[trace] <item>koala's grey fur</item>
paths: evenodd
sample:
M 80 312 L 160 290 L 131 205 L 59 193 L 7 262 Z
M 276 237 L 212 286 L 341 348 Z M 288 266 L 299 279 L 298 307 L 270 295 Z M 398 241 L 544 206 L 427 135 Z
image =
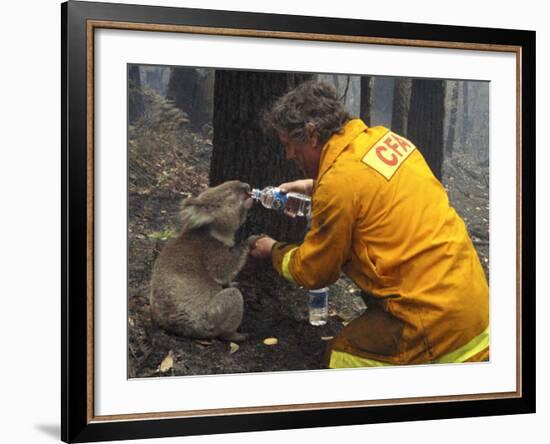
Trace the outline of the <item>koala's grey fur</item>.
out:
M 237 332 L 243 318 L 243 298 L 241 292 L 231 285 L 232 280 L 244 265 L 249 251 L 249 246 L 258 236 L 252 236 L 244 243 L 235 246 L 234 239 L 235 233 L 244 222 L 253 201 L 247 193 L 250 189 L 249 185 L 238 181 L 230 181 L 204 191 L 199 196 L 186 199 L 182 204 L 181 216 L 183 227 L 180 236 L 167 244 L 156 260 L 152 276 L 150 301 L 152 318 L 161 327 L 178 335 L 200 338 L 217 338 L 236 341 L 245 339 L 245 336 Z

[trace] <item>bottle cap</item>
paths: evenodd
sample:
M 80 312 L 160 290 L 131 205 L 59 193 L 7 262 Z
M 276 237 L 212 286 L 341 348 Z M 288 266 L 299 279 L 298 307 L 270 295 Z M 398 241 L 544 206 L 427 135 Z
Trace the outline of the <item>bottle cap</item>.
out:
M 311 293 L 322 293 L 330 291 L 328 287 L 322 287 L 324 288 L 316 289 L 312 289 L 308 291 Z

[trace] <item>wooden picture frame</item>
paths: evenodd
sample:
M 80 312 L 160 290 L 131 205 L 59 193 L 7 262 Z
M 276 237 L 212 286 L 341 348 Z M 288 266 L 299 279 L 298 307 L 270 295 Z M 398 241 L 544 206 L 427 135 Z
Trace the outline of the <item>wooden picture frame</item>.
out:
M 160 7 L 70 1 L 62 4 L 62 273 L 62 439 L 66 442 L 82 442 L 297 428 L 528 413 L 535 412 L 535 44 L 535 32 L 526 31 L 418 24 Z M 514 54 L 516 58 L 516 194 L 514 198 L 517 206 L 515 243 L 516 295 L 516 390 L 507 392 L 411 398 L 276 405 L 163 412 L 103 415 L 95 415 L 94 366 L 94 191 L 97 178 L 94 173 L 94 33 L 99 29 L 114 29 L 143 32 L 188 33 L 192 34 L 276 39 L 402 46 L 417 48 L 464 49 L 490 53 L 499 52 Z

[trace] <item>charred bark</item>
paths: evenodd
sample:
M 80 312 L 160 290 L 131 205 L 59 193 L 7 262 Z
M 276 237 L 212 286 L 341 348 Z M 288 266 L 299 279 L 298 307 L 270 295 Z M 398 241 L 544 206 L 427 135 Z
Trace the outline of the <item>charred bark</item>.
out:
M 210 185 L 214 186 L 228 180 L 237 179 L 248 183 L 255 188 L 262 188 L 268 185 L 276 185 L 303 177 L 294 163 L 286 160 L 284 151 L 278 140 L 265 134 L 261 128 L 261 120 L 262 112 L 270 107 L 276 99 L 302 82 L 311 78 L 311 75 L 217 70 L 215 79 L 213 125 L 214 129 L 213 150 L 210 172 Z M 303 238 L 306 227 L 306 221 L 299 218 L 294 220 L 257 205 L 250 212 L 243 233 L 265 233 L 277 239 L 299 243 Z
M 184 68 L 174 67 L 171 72 L 167 94 L 167 98 L 175 103 L 177 107 L 186 113 L 190 120 L 193 128 L 199 129 L 212 119 L 213 95 L 214 69 L 188 68 Z
M 452 156 L 453 151 L 455 142 L 456 134 L 457 119 L 458 109 L 458 82 L 448 82 L 449 87 L 451 88 L 449 108 L 449 122 L 447 135 L 445 145 L 445 149 L 448 155 Z
M 442 169 L 443 151 L 444 138 L 443 134 L 444 110 L 444 81 L 440 80 L 418 79 L 412 80 L 411 102 L 408 123 L 407 137 L 414 143 L 423 155 L 435 176 L 441 180 Z
M 409 78 L 395 78 L 394 89 L 392 111 L 392 120 L 391 127 L 393 131 L 406 137 L 407 135 L 407 127 L 410 104 L 412 80 Z
M 369 127 L 372 123 L 373 94 L 374 88 L 374 77 L 368 76 L 361 76 L 360 99 L 360 117 Z
M 137 65 L 130 65 L 128 71 L 128 115 L 129 123 L 131 124 L 138 120 L 143 115 L 144 107 L 143 97 L 141 91 L 141 82 L 139 66 Z

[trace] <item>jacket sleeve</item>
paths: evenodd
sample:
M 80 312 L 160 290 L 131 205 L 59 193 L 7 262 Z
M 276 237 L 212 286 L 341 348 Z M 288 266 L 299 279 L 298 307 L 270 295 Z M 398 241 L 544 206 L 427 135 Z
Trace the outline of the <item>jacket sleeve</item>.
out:
M 312 224 L 301 246 L 277 243 L 272 250 L 272 259 L 274 267 L 280 274 L 288 280 L 308 289 L 320 288 L 334 282 L 339 278 L 341 269 L 351 256 L 351 243 L 355 220 L 355 214 L 354 193 L 345 180 L 329 180 L 329 171 L 315 190 L 312 200 Z

